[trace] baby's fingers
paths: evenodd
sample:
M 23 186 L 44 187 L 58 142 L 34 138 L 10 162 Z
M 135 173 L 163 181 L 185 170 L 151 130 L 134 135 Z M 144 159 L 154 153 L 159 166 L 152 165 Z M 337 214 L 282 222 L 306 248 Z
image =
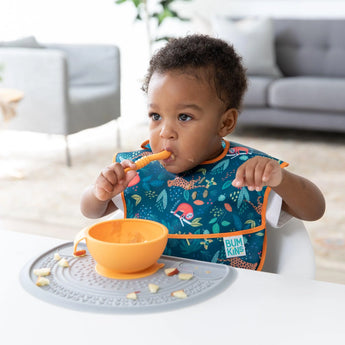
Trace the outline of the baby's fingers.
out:
M 243 165 L 239 167 L 236 173 L 235 179 L 232 181 L 232 185 L 235 187 L 239 188 L 244 186 L 245 176 L 245 168 Z
M 117 185 L 115 184 L 120 183 L 120 181 L 125 179 L 125 174 L 121 165 L 122 164 L 116 163 L 114 163 L 109 166 L 105 168 L 101 171 L 101 176 L 112 186 Z
M 266 183 L 269 182 L 270 178 L 271 178 L 272 172 L 274 169 L 273 165 L 271 164 L 267 164 L 265 167 L 263 174 L 262 180 Z
M 266 166 L 265 161 L 263 160 L 258 160 L 257 164 L 255 165 L 254 176 L 254 180 L 250 190 L 252 190 L 261 191 L 264 184 L 265 183 L 264 178 L 264 174 Z
M 283 170 L 280 166 L 278 162 L 272 160 L 266 165 L 265 170 L 263 174 L 263 180 L 265 184 L 271 187 L 275 187 L 279 185 L 281 183 L 283 176 Z
M 137 168 L 136 164 L 131 161 L 126 159 L 127 160 L 122 161 L 121 164 L 125 171 L 136 170 Z

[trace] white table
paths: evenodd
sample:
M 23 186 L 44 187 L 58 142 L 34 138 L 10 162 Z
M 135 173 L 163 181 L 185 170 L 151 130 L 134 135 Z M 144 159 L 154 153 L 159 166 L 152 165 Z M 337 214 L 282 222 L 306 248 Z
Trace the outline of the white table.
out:
M 25 291 L 20 284 L 19 275 L 22 268 L 29 260 L 64 242 L 56 239 L 0 230 L 0 253 L 1 273 L 0 296 L 0 344 L 23 344 L 27 345 L 44 343 L 49 345 L 116 344 L 183 345 L 200 344 L 343 344 L 345 337 L 345 286 L 336 284 L 307 280 L 299 280 L 267 273 L 236 269 L 231 269 L 236 279 L 225 291 L 203 302 L 187 307 L 165 312 L 141 314 L 105 314 L 76 311 L 44 302 Z

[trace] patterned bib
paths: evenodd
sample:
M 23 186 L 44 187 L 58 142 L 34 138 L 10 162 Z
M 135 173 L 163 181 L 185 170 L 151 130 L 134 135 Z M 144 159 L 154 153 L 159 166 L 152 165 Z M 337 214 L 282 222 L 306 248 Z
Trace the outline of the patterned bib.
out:
M 224 151 L 218 158 L 210 162 L 206 162 L 186 172 L 179 174 L 170 173 L 156 160 L 138 171 L 138 175 L 133 179 L 122 195 L 125 209 L 125 217 L 147 219 L 159 222 L 166 226 L 169 231 L 169 239 L 164 254 L 169 255 L 229 265 L 243 268 L 260 270 L 263 266 L 266 250 L 265 212 L 270 187 L 265 187 L 259 192 L 232 186 L 238 167 L 248 159 L 258 155 L 273 158 L 264 153 L 238 143 L 223 141 Z M 119 162 L 128 159 L 135 161 L 143 156 L 152 154 L 150 147 L 147 143 L 142 150 L 117 154 L 115 160 Z M 282 167 L 288 165 L 284 162 L 278 161 Z

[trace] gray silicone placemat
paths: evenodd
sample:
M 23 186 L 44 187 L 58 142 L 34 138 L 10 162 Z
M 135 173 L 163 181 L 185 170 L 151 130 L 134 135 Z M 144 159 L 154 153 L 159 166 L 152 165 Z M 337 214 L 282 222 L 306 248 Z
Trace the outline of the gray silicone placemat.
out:
M 228 266 L 174 257 L 162 256 L 158 262 L 165 263 L 164 267 L 150 276 L 138 279 L 124 280 L 106 278 L 98 274 L 95 270 L 95 262 L 87 250 L 87 256 L 77 258 L 73 256 L 73 243 L 69 242 L 51 249 L 27 263 L 21 272 L 20 279 L 23 287 L 31 294 L 47 302 L 72 309 L 106 313 L 123 313 L 152 312 L 168 310 L 187 306 L 210 298 L 229 286 L 234 279 L 235 271 Z M 37 276 L 33 274 L 34 269 L 42 268 L 49 267 L 52 273 L 46 277 L 51 281 L 49 285 L 40 287 L 36 285 Z M 168 277 L 164 272 L 164 268 L 177 267 L 182 273 L 193 273 L 193 278 L 186 281 L 179 280 L 178 275 Z M 54 253 L 58 253 L 69 262 L 69 268 L 61 268 L 54 259 Z M 171 296 L 171 292 L 182 289 L 189 296 L 185 299 L 181 299 Z M 150 293 L 148 286 L 149 282 L 156 284 L 160 287 L 157 293 Z M 137 300 L 127 299 L 126 294 L 137 291 Z M 85 244 L 79 244 L 78 249 L 87 249 Z

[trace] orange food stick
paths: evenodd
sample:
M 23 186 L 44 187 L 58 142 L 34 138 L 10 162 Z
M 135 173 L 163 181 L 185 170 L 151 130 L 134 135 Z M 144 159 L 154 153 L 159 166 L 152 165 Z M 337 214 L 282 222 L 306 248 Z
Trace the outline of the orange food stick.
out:
M 141 158 L 137 161 L 135 163 L 137 170 L 138 170 L 149 164 L 151 161 L 158 160 L 167 159 L 171 154 L 171 152 L 165 150 L 158 153 L 147 156 Z M 125 172 L 126 172 L 132 169 L 128 167 L 129 168 L 125 168 Z

